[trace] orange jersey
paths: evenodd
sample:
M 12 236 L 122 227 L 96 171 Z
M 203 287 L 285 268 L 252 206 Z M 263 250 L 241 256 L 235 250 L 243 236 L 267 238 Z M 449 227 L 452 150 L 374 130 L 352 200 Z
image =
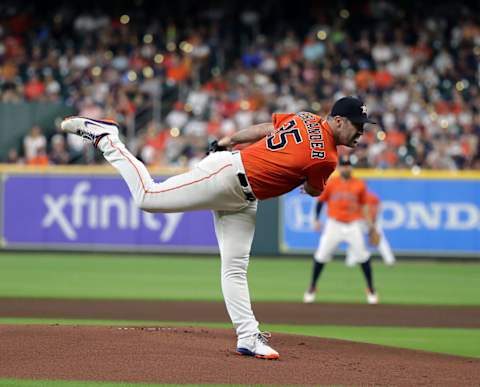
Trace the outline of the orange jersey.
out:
M 255 196 L 259 199 L 265 199 L 279 196 L 292 190 L 306 181 L 315 189 L 321 192 L 324 188 L 327 180 L 336 167 L 338 158 L 332 131 L 327 122 L 318 116 L 307 112 L 303 112 L 296 114 L 272 114 L 274 130 L 271 134 L 241 151 L 241 156 L 247 176 Z
M 380 201 L 378 196 L 372 192 L 368 191 L 367 190 L 366 199 L 366 203 L 369 207 L 369 213 L 372 221 L 373 221 L 377 218 Z
M 352 177 L 348 180 L 339 176 L 329 179 L 324 191 L 318 200 L 328 203 L 328 217 L 332 218 L 338 221 L 348 223 L 363 218 L 363 214 L 362 207 L 366 204 L 367 194 L 366 184 L 360 179 Z

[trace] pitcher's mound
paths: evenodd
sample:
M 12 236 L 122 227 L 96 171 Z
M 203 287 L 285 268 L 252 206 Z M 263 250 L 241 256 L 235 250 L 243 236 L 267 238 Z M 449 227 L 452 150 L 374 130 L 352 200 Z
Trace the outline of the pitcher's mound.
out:
M 281 353 L 281 360 L 271 361 L 239 356 L 234 352 L 236 341 L 232 330 L 184 327 L 158 327 L 154 328 L 20 325 L 0 325 L 0 378 L 114 381 L 155 383 L 301 385 L 386 385 L 410 386 L 415 385 L 454 386 L 468 386 L 477 385 L 480 378 L 480 360 L 336 340 L 275 333 L 270 344 Z

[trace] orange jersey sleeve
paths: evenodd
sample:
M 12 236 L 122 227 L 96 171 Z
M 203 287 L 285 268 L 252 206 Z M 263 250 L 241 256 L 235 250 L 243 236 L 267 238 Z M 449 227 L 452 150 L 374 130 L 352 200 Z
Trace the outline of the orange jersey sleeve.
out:
M 336 167 L 336 162 L 333 161 L 329 162 L 327 161 L 323 164 L 318 163 L 314 163 L 305 169 L 305 174 L 306 178 L 309 183 L 312 187 L 318 191 L 323 192 L 326 186 L 328 178 L 335 169 Z
M 265 199 L 278 196 L 290 191 L 307 181 L 317 190 L 322 191 L 328 178 L 335 168 L 338 158 L 335 143 L 332 132 L 327 122 L 320 117 L 311 113 L 303 112 L 296 114 L 273 114 L 272 119 L 274 130 L 270 135 L 242 150 L 241 154 L 246 173 L 255 195 L 258 199 Z
M 359 204 L 363 205 L 367 204 L 367 188 L 365 182 L 362 180 L 354 178 L 358 182 L 355 184 L 358 184 L 359 188 L 358 200 Z
M 319 198 L 320 201 L 328 202 L 328 216 L 338 221 L 348 223 L 363 218 L 363 213 L 362 209 L 366 202 L 366 184 L 361 180 L 353 177 L 347 180 L 337 176 L 328 181 L 327 185 L 323 193 Z
M 332 185 L 330 182 L 331 178 L 326 185 L 322 193 L 318 198 L 318 201 L 327 202 L 328 202 L 330 195 Z
M 276 113 L 272 114 L 272 123 L 275 129 L 279 128 L 285 120 L 289 118 L 292 118 L 296 115 L 293 113 Z

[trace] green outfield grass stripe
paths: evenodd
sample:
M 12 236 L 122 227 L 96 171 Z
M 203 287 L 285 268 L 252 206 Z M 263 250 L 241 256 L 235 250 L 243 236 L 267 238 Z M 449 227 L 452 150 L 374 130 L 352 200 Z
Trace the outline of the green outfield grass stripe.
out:
M 220 261 L 218 257 L 163 257 L 126 255 L 119 258 L 103 254 L 81 254 L 77 253 L 36 254 L 0 252 L 0 297 L 86 299 L 194 300 L 223 301 L 220 284 Z M 375 260 L 373 267 L 376 284 L 382 304 L 463 305 L 480 305 L 480 263 L 401 262 L 393 267 L 388 267 Z M 311 260 L 298 258 L 268 259 L 252 257 L 249 268 L 249 283 L 253 301 L 300 301 L 310 279 Z M 365 303 L 365 283 L 359 268 L 348 268 L 341 262 L 333 262 L 326 266 L 318 285 L 318 299 L 322 302 L 353 303 Z
M 278 332 L 337 339 L 368 343 L 401 348 L 427 351 L 454 355 L 480 358 L 480 329 L 440 328 L 412 328 L 390 327 L 350 327 L 328 326 L 301 326 L 275 325 L 265 324 L 263 328 L 271 331 Z
M 480 329 L 414 328 L 384 327 L 356 327 L 334 326 L 313 326 L 269 324 L 262 324 L 262 328 L 273 332 L 294 334 L 354 341 L 410 349 L 422 350 L 461 356 L 476 357 L 480 358 Z M 136 321 L 82 320 L 47 319 L 0 318 L 0 324 L 50 324 L 75 325 L 136 326 L 203 326 L 215 328 L 229 328 L 233 330 L 230 324 L 214 323 L 168 322 Z
M 229 384 L 166 384 L 122 383 L 96 382 L 89 382 L 83 381 L 79 382 L 75 381 L 49 381 L 45 380 L 41 381 L 34 380 L 0 379 L 0 386 L 3 387 L 196 387 L 200 386 L 217 387 L 272 387 L 265 385 L 249 385 L 241 384 L 243 385 Z M 319 386 L 320 387 L 343 387 L 341 386 Z M 283 387 L 290 387 L 287 385 L 283 385 Z
M 233 334 L 233 329 L 231 324 L 227 323 L 214 323 L 192 322 L 174 322 L 170 321 L 166 322 L 156 321 L 126 320 L 103 320 L 81 319 L 76 320 L 70 319 L 50 319 L 28 318 L 0 318 L 0 325 L 10 324 L 13 325 L 34 325 L 38 324 L 45 325 L 51 325 L 55 324 L 64 325 L 75 325 L 98 326 L 201 326 L 217 328 L 232 328 L 232 336 Z
M 155 384 L 144 384 L 122 383 L 95 382 L 85 381 L 65 381 L 43 380 L 30 380 L 8 379 L 0 379 L 0 385 L 6 387 L 146 387 L 169 386 L 173 386 L 175 385 Z

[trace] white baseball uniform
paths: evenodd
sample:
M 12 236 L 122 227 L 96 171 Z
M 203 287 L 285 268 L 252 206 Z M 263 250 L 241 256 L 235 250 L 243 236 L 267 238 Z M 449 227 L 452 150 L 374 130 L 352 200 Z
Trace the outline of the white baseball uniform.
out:
M 211 154 L 203 159 L 190 171 L 170 178 L 160 183 L 154 182 L 144 164 L 137 160 L 116 137 L 108 136 L 99 142 L 98 147 L 103 153 L 106 160 L 120 172 L 127 184 L 136 204 L 144 210 L 151 212 L 178 212 L 209 209 L 214 210 L 215 229 L 220 249 L 222 268 L 222 289 L 227 309 L 239 338 L 246 337 L 259 332 L 258 323 L 252 311 L 247 280 L 247 269 L 254 233 L 257 204 L 247 179 L 239 152 L 219 152 Z M 243 174 L 243 187 L 238 175 Z
M 380 237 L 379 243 L 377 247 L 379 253 L 383 260 L 386 265 L 391 265 L 395 264 L 396 260 L 389 243 L 384 233 L 381 223 L 377 221 L 374 226 Z M 346 264 L 348 266 L 352 266 L 356 263 L 355 259 L 355 255 L 352 249 L 347 249 Z M 362 221 L 361 227 L 363 235 L 368 234 L 368 226 L 366 222 Z
M 375 226 L 376 229 L 379 234 L 380 238 L 380 240 L 379 244 L 377 248 L 385 264 L 389 265 L 393 265 L 396 261 L 396 260 L 390 245 L 384 233 L 383 228 L 379 222 L 377 222 Z
M 393 265 L 395 262 L 395 258 L 392 251 L 389 243 L 385 235 L 381 224 L 381 220 L 378 215 L 381 205 L 379 197 L 374 193 L 369 191 L 366 195 L 366 201 L 369 208 L 370 215 L 374 222 L 374 226 L 380 237 L 380 240 L 377 248 L 385 264 L 389 265 Z M 354 257 L 352 256 L 352 252 L 349 250 L 347 254 L 346 264 L 349 266 L 353 266 L 355 263 Z M 362 221 L 362 231 L 364 235 L 369 233 L 368 226 L 366 221 Z
M 347 257 L 347 263 L 362 263 L 367 261 L 370 257 L 370 253 L 367 248 L 364 240 L 361 220 L 357 220 L 350 222 L 341 222 L 329 217 L 326 222 L 316 252 L 315 250 L 314 259 L 320 263 L 325 263 L 330 261 L 334 252 L 341 242 L 345 242 L 348 244 Z
M 104 153 L 104 157 L 119 171 L 125 180 L 137 205 L 144 210 L 152 212 L 177 212 L 207 209 L 214 210 L 215 228 L 221 254 L 222 268 L 222 288 L 228 312 L 240 339 L 254 335 L 259 332 L 258 323 L 252 311 L 247 280 L 247 270 L 255 226 L 257 203 L 256 197 L 261 200 L 278 196 L 293 189 L 306 181 L 313 190 L 322 191 L 325 183 L 337 164 L 336 142 L 328 122 L 311 113 L 304 112 L 297 114 L 273 114 L 272 121 L 274 130 L 268 136 L 239 152 L 216 152 L 203 159 L 189 172 L 172 177 L 161 183 L 155 183 L 144 165 L 131 154 L 117 136 L 99 137 L 97 147 Z M 76 125 L 72 118 L 71 124 L 63 124 L 71 132 L 80 133 Z M 98 127 L 98 123 L 87 121 L 85 126 Z
M 325 189 L 319 199 L 320 203 L 326 202 L 328 206 L 328 218 L 321 236 L 318 247 L 314 255 L 314 259 L 320 263 L 325 263 L 331 260 L 332 254 L 341 242 L 347 242 L 348 248 L 352 263 L 365 263 L 370 257 L 370 253 L 365 244 L 362 231 L 363 207 L 366 203 L 366 196 L 367 192 L 365 183 L 361 180 L 354 177 L 346 179 L 338 176 L 332 178 L 328 181 Z
M 152 212 L 176 212 L 205 209 L 214 210 L 215 228 L 219 244 L 222 262 L 222 288 L 228 312 L 237 332 L 237 352 L 246 355 L 274 359 L 278 359 L 278 353 L 266 344 L 268 336 L 259 332 L 258 323 L 252 312 L 246 274 L 254 232 L 257 201 L 279 196 L 303 184 L 310 193 L 322 192 L 329 177 L 337 165 L 338 157 L 336 148 L 338 139 L 329 121 L 309 112 L 272 114 L 272 125 L 253 127 L 238 135 L 240 142 L 257 141 L 240 152 L 217 152 L 203 159 L 189 172 L 172 177 L 161 183 L 155 183 L 144 165 L 133 156 L 118 138 L 118 129 L 115 123 L 78 117 L 67 118 L 61 124 L 62 130 L 79 135 L 90 141 L 103 152 L 105 157 L 120 173 L 126 182 L 137 205 L 144 210 Z M 360 123 L 370 122 L 361 101 L 352 97 L 337 100 L 332 109 L 334 116 L 350 117 Z M 351 124 L 345 126 L 345 143 L 353 144 L 363 132 Z M 337 119 L 335 129 L 340 129 Z

